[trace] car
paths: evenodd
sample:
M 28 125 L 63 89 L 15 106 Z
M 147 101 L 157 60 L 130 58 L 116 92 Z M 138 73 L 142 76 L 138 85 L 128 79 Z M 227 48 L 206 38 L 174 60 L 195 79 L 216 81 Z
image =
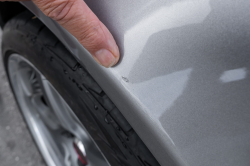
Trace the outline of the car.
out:
M 49 166 L 76 166 L 80 165 L 99 166 L 113 165 L 118 166 L 212 166 L 247 166 L 250 162 L 249 156 L 250 152 L 250 85 L 249 69 L 250 63 L 249 56 L 250 30 L 249 12 L 250 1 L 187 0 L 183 1 L 175 0 L 156 1 L 150 0 L 138 1 L 106 0 L 108 1 L 86 0 L 87 4 L 112 33 L 120 49 L 121 55 L 120 61 L 116 66 L 107 69 L 97 64 L 91 56 L 75 38 L 57 23 L 43 14 L 31 1 L 17 3 L 5 2 L 0 5 L 1 16 L 0 24 L 3 29 L 2 53 L 5 69 L 16 100 L 34 139 L 42 155 Z

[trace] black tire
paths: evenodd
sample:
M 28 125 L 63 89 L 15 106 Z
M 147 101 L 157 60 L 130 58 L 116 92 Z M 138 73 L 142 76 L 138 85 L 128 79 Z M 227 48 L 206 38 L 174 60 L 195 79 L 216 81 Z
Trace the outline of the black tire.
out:
M 32 13 L 26 11 L 11 19 L 5 26 L 3 30 L 2 55 L 6 71 L 8 67 L 8 58 L 13 53 L 17 53 L 23 56 L 31 62 L 50 82 L 56 89 L 72 109 L 88 131 L 112 166 L 158 166 L 158 163 L 136 133 L 109 98 L 90 75 L 62 44 L 39 19 L 34 18 Z

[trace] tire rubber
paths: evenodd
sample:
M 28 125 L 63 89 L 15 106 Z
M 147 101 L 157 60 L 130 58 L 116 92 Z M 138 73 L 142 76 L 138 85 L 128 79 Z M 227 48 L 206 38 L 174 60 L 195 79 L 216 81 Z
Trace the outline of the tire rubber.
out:
M 85 127 L 101 150 L 112 166 L 159 166 L 159 164 L 133 129 L 109 98 L 96 82 L 82 66 L 46 26 L 29 11 L 25 11 L 12 19 L 4 26 L 3 33 L 2 52 L 4 64 L 8 76 L 8 58 L 13 53 L 18 53 L 30 61 L 49 81 L 56 89 L 68 104 Z

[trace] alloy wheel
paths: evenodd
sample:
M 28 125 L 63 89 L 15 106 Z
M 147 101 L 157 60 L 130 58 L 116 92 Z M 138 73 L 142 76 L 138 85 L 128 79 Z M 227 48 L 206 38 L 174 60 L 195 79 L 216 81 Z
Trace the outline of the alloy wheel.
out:
M 109 166 L 109 164 L 84 127 L 75 115 L 69 106 L 55 89 L 49 82 L 29 61 L 19 54 L 11 54 L 8 63 L 8 71 L 11 85 L 22 113 L 38 146 L 38 147 L 46 162 L 50 166 Z

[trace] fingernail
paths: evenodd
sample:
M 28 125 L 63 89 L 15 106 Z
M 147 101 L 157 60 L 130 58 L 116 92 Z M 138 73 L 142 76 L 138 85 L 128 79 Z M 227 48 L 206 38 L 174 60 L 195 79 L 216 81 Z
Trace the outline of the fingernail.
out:
M 111 48 L 111 52 L 113 53 L 114 57 L 118 58 L 119 60 L 119 50 L 117 44 L 113 41 L 115 40 L 108 40 L 109 48 Z
M 116 61 L 116 60 L 112 53 L 106 49 L 102 49 L 98 51 L 95 54 L 96 59 L 100 62 L 99 63 L 105 67 L 109 68 L 110 67 L 114 65 Z

